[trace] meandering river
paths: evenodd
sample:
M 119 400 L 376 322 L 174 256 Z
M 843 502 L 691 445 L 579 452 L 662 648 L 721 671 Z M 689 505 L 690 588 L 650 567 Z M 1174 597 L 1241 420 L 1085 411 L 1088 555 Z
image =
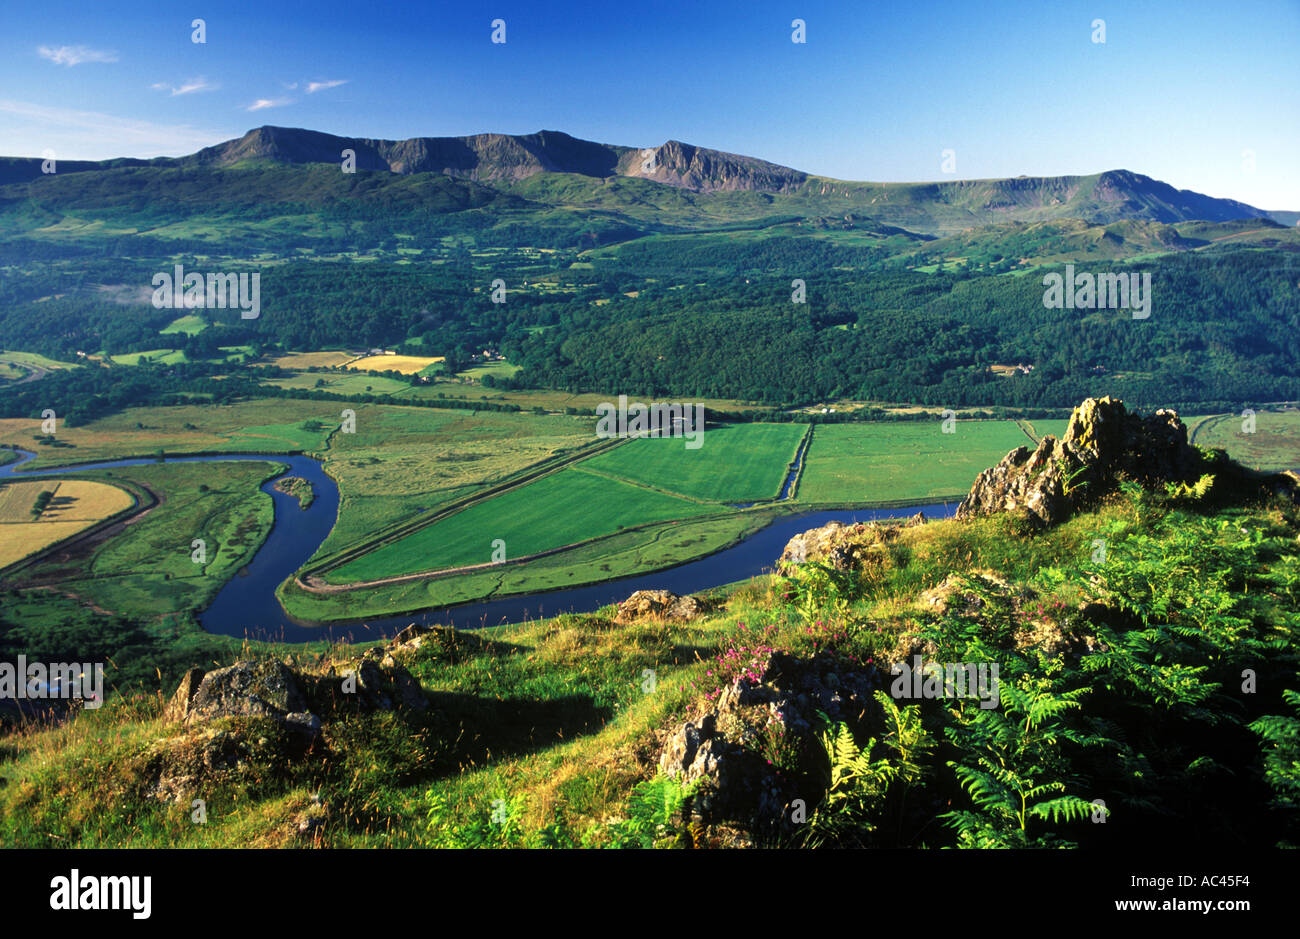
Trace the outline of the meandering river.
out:
M 260 487 L 274 502 L 274 519 L 270 533 L 249 564 L 226 584 L 198 619 L 209 632 L 242 638 L 279 640 L 292 643 L 326 639 L 349 641 L 385 638 L 411 623 L 475 628 L 568 612 L 585 613 L 623 599 L 637 589 L 666 589 L 683 595 L 747 579 L 770 570 L 789 538 L 802 531 L 836 520 L 846 524 L 923 513 L 928 517 L 948 517 L 955 511 L 956 503 L 920 504 L 898 508 L 824 511 L 780 518 L 731 548 L 653 574 L 635 575 L 593 585 L 434 609 L 353 623 L 307 626 L 288 617 L 275 594 L 277 587 L 306 563 L 328 536 L 337 518 L 340 498 L 337 486 L 314 458 L 273 454 L 234 454 L 166 457 L 165 463 L 236 461 L 271 462 L 288 467 Z M 22 473 L 15 472 L 36 454 L 21 450 L 22 459 L 0 467 L 0 478 L 34 478 L 78 472 L 157 464 L 157 458 L 122 459 Z M 316 497 L 304 511 L 295 498 L 274 488 L 274 480 L 284 475 L 300 476 L 312 484 Z

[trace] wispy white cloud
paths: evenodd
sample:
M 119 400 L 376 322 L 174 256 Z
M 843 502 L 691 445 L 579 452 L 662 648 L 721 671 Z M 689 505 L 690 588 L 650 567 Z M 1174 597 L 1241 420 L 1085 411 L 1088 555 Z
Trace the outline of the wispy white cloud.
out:
M 283 106 L 292 103 L 292 99 L 288 98 L 278 98 L 274 99 L 259 99 L 245 109 L 248 111 L 253 112 L 270 108 Z
M 171 86 L 166 83 L 155 83 L 150 86 L 157 90 L 170 90 L 171 96 L 179 96 L 198 92 L 214 90 L 220 87 L 219 84 L 209 82 L 206 78 L 200 77 L 191 79 L 179 86 Z
M 349 80 L 327 80 L 323 81 L 310 82 L 306 86 L 307 93 L 314 93 L 319 91 L 326 90 L 345 84 Z
M 118 61 L 117 53 L 112 51 L 94 49 L 83 45 L 54 47 L 42 45 L 38 47 L 37 52 L 40 56 L 58 65 L 73 66 L 87 62 L 98 63 L 110 63 Z
M 4 140 L 5 155 L 38 155 L 48 148 L 55 150 L 61 159 L 105 159 L 122 156 L 150 157 L 161 155 L 183 155 L 224 140 L 234 135 L 201 130 L 187 125 L 167 125 L 96 112 L 51 107 L 27 102 L 0 99 L 0 140 Z

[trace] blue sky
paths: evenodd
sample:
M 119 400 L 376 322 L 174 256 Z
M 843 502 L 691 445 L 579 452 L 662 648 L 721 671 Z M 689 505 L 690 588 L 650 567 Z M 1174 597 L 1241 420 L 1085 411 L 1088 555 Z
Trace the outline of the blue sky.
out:
M 942 180 L 942 151 L 954 150 L 957 178 L 1069 174 L 1125 167 L 1194 190 L 1271 209 L 1300 209 L 1300 0 L 1244 0 L 1240 2 L 912 2 L 577 3 L 319 2 L 164 3 L 43 0 L 0 8 L 0 155 L 40 156 L 47 148 L 63 159 L 183 154 L 265 124 L 313 128 L 342 135 L 394 138 L 553 129 L 604 142 L 647 147 L 672 139 L 755 156 L 826 176 L 868 180 Z M 206 19 L 207 43 L 191 43 L 190 20 Z M 492 19 L 506 20 L 506 44 L 490 43 Z M 792 20 L 806 21 L 806 44 L 791 43 Z M 1106 43 L 1092 42 L 1095 19 L 1105 20 Z

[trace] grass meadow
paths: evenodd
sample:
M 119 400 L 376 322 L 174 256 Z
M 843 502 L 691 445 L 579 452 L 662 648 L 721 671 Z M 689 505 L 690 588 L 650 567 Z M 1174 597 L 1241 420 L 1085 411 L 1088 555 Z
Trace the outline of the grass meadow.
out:
M 491 562 L 496 540 L 504 541 L 506 558 L 524 556 L 613 533 L 623 528 L 710 512 L 709 506 L 569 467 L 471 506 L 348 563 L 328 574 L 332 582 L 345 583 L 453 567 Z
M 164 614 L 201 610 L 242 565 L 247 564 L 270 530 L 273 514 L 272 498 L 258 489 L 262 482 L 279 471 L 283 464 L 253 462 L 187 464 L 156 464 L 87 473 L 87 478 L 106 483 L 119 480 L 149 489 L 158 496 L 158 504 L 97 547 L 89 557 L 79 556 L 66 560 L 52 559 L 42 565 L 43 578 L 60 577 L 58 589 L 107 611 L 147 619 Z M 192 561 L 191 542 L 198 537 L 206 541 L 206 563 Z
M 362 540 L 375 532 L 502 481 L 532 465 L 592 443 L 596 439 L 583 421 L 563 416 L 392 407 L 384 405 L 356 405 L 356 433 L 334 435 L 325 457 L 325 470 L 338 482 L 342 501 L 338 522 L 316 556 L 321 558 Z
M 1253 434 L 1245 431 L 1245 422 L 1240 414 L 1222 415 L 1187 419 L 1193 443 L 1201 446 L 1223 448 L 1235 459 L 1252 468 L 1267 471 L 1300 470 L 1300 410 L 1259 410 L 1255 416 L 1255 428 Z
M 160 449 L 171 455 L 206 452 L 248 453 L 322 449 L 331 431 L 339 425 L 342 406 L 335 402 L 275 399 L 258 399 L 231 405 L 133 408 L 80 426 L 68 426 L 60 420 L 55 435 L 61 446 L 48 448 L 33 444 L 41 434 L 40 420 L 16 418 L 0 420 L 0 442 L 38 452 L 38 457 L 30 469 L 153 455 Z
M 980 471 L 997 463 L 1010 449 L 1033 443 L 1015 421 L 957 421 L 954 433 L 943 433 L 940 421 L 928 422 L 817 425 L 796 494 L 800 503 L 899 501 L 963 497 Z
M 703 444 L 697 449 L 687 449 L 683 438 L 637 439 L 583 462 L 583 469 L 642 484 L 695 499 L 716 502 L 750 502 L 777 498 L 789 466 L 808 427 L 802 424 L 730 424 L 706 429 L 699 439 Z

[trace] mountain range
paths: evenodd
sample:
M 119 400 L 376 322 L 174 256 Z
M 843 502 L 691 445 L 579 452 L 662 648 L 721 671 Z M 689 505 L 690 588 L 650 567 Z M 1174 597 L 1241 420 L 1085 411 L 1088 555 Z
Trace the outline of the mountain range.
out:
M 183 157 L 59 162 L 57 176 L 85 173 L 123 174 L 127 170 L 223 171 L 260 167 L 340 166 L 344 151 L 352 151 L 358 171 L 406 177 L 429 174 L 457 181 L 473 201 L 485 198 L 475 187 L 514 194 L 534 203 L 609 207 L 611 202 L 625 208 L 645 199 L 645 189 L 628 188 L 647 181 L 675 189 L 698 211 L 705 196 L 751 194 L 753 207 L 800 216 L 854 213 L 923 233 L 949 234 L 988 224 L 1078 219 L 1097 226 L 1133 219 L 1169 224 L 1194 220 L 1214 222 L 1262 218 L 1288 227 L 1300 222 L 1300 212 L 1260 208 L 1175 187 L 1145 175 L 1121 169 L 1083 175 L 897 183 L 852 182 L 819 176 L 752 157 L 714 150 L 672 140 L 654 148 L 635 148 L 582 140 L 554 130 L 522 135 L 488 133 L 461 137 L 421 137 L 398 141 L 338 136 L 304 129 L 262 126 L 239 137 Z M 55 177 L 44 175 L 39 158 L 0 158 L 0 186 L 36 182 L 50 184 Z M 559 174 L 570 178 L 564 186 L 538 186 Z M 0 187 L 0 197 L 13 194 Z

